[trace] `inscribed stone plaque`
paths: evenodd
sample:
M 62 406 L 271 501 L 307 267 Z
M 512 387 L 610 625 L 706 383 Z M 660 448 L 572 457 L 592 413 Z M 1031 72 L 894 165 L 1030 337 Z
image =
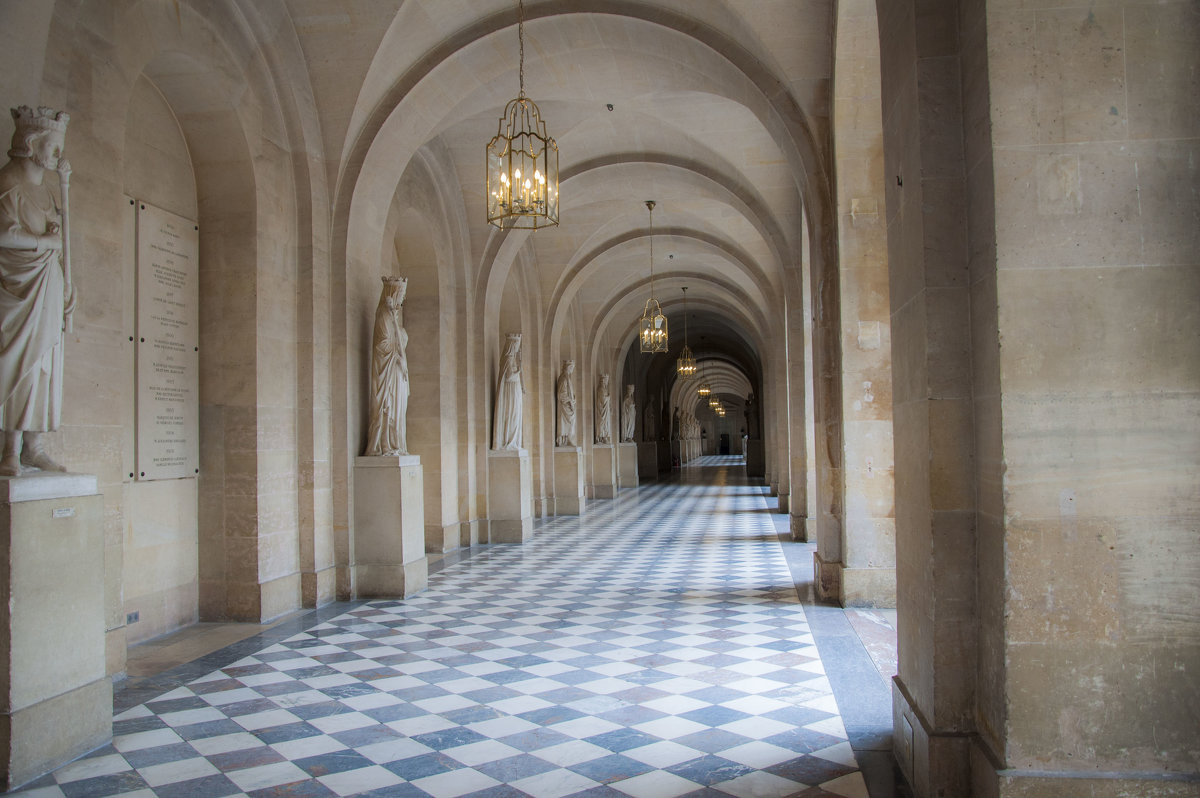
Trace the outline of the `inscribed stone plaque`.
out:
M 181 478 L 194 475 L 198 468 L 198 232 L 194 222 L 139 201 L 137 225 L 137 473 L 140 480 Z

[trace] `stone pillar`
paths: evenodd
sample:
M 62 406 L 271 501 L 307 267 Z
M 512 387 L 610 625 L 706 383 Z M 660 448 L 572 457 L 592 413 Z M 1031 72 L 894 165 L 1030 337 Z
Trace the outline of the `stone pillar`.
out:
M 0 583 L 4 600 L 0 603 L 0 651 L 0 682 L 5 688 L 0 694 L 0 769 L 6 789 L 17 787 L 111 740 L 112 686 L 106 675 L 105 637 L 103 497 L 97 492 L 96 476 L 40 473 L 31 476 L 0 479 Z
M 592 497 L 599 499 L 610 499 L 615 496 L 616 488 L 616 454 L 614 446 L 607 444 L 595 444 L 592 448 L 593 465 L 592 470 Z
M 617 445 L 617 457 L 618 483 L 620 488 L 637 487 L 639 482 L 638 470 L 639 466 L 638 458 L 638 444 L 631 442 L 625 442 Z
M 637 461 L 639 481 L 647 481 L 656 479 L 658 472 L 658 443 L 652 442 L 642 442 L 637 444 Z
M 428 561 L 425 555 L 423 476 L 419 456 L 359 456 L 355 462 L 354 533 L 355 591 L 358 598 L 393 598 L 410 596 L 426 588 L 428 580 Z
M 586 505 L 584 461 L 582 449 L 576 446 L 555 447 L 554 456 L 555 513 L 559 515 L 583 515 Z
M 513 450 L 490 450 L 488 454 L 488 503 L 489 543 L 524 543 L 532 534 L 533 521 L 532 498 L 532 466 L 528 449 Z
M 658 460 L 658 473 L 668 475 L 672 472 L 673 466 L 673 451 L 675 447 L 675 442 L 665 440 L 661 440 L 656 443 Z

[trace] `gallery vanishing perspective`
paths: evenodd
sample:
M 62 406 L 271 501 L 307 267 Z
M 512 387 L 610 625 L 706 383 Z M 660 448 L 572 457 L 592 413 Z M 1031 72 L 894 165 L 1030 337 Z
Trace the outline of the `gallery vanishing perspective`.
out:
M 12 111 L 12 143 L 0 172 L 0 520 L 0 774 L 7 790 L 32 783 L 43 795 L 120 794 L 349 795 L 372 788 L 333 772 L 355 759 L 381 795 L 701 795 L 857 795 L 828 770 L 856 765 L 837 713 L 849 697 L 820 692 L 846 667 L 809 629 L 819 610 L 895 608 L 898 671 L 879 701 L 888 756 L 914 796 L 1200 796 L 1200 2 L 1190 0 L 7 0 L 0 2 L 0 101 Z M 266 623 L 305 610 L 316 620 L 234 668 L 200 675 L 182 692 L 121 706 L 131 649 L 203 621 Z M 802 544 L 815 592 L 807 622 L 779 553 Z M 302 650 L 338 679 L 272 693 Z M 250 710 L 309 730 L 249 724 Z M 180 787 L 188 766 L 209 786 Z

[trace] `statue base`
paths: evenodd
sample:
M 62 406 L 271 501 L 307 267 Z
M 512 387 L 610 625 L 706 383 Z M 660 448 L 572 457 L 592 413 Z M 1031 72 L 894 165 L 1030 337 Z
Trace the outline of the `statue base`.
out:
M 555 447 L 554 454 L 555 502 L 555 514 L 560 515 L 583 515 L 586 505 L 584 461 L 582 449 L 576 446 Z
M 610 444 L 595 444 L 592 448 L 592 497 L 599 499 L 610 499 L 615 496 L 616 488 L 616 467 L 614 447 Z
M 512 450 L 490 450 L 488 454 L 488 538 L 490 543 L 523 543 L 532 536 L 532 472 L 530 455 L 527 449 Z
M 0 607 L 0 645 L 7 654 L 0 661 L 0 677 L 6 688 L 0 695 L 0 771 L 5 789 L 15 788 L 112 740 L 112 683 L 106 675 L 103 504 L 95 475 L 36 472 L 24 477 L 0 478 L 0 584 L 7 586 Z
M 633 442 L 623 442 L 617 445 L 617 462 L 618 483 L 620 488 L 638 487 L 639 480 L 638 445 Z
M 653 441 L 637 443 L 639 481 L 648 481 L 656 479 L 658 474 L 658 443 Z
M 365 456 L 356 458 L 354 496 L 354 573 L 355 595 L 359 598 L 404 598 L 423 590 L 428 584 L 428 561 L 426 557 L 423 503 L 423 475 L 419 457 L 412 455 L 395 456 Z

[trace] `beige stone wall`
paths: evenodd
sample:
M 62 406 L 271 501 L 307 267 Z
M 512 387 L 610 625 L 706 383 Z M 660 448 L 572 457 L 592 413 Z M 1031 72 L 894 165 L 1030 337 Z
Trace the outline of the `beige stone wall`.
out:
M 125 521 L 123 551 L 106 551 L 106 569 L 120 563 L 121 602 L 116 616 L 123 625 L 127 614 L 137 612 L 140 620 L 125 629 L 129 645 L 195 622 L 198 618 L 198 499 L 196 478 L 139 482 L 127 479 L 104 490 L 105 496 L 115 493 L 113 505 Z M 157 88 L 143 75 L 135 82 L 126 117 L 123 157 L 125 195 L 193 220 L 197 218 L 196 186 L 189 151 L 174 114 Z M 124 388 L 111 412 L 118 417 L 131 416 L 135 398 L 135 373 L 131 360 L 117 382 Z M 135 270 L 132 252 L 123 252 L 124 285 L 129 285 Z M 134 446 L 134 430 L 132 424 L 124 428 L 127 449 Z M 133 330 L 136 319 L 123 319 L 122 328 Z
M 1200 658 L 1200 548 L 1196 475 L 1200 460 L 1200 180 L 1196 165 L 1200 146 L 1200 17 L 1194 2 L 1067 4 L 1033 10 L 1016 3 L 988 3 L 987 20 L 994 154 L 996 260 L 1004 472 L 1004 647 L 1007 675 L 1004 757 L 1010 767 L 1070 771 L 1085 759 L 1112 771 L 1197 771 L 1196 715 L 1200 694 L 1192 667 Z

